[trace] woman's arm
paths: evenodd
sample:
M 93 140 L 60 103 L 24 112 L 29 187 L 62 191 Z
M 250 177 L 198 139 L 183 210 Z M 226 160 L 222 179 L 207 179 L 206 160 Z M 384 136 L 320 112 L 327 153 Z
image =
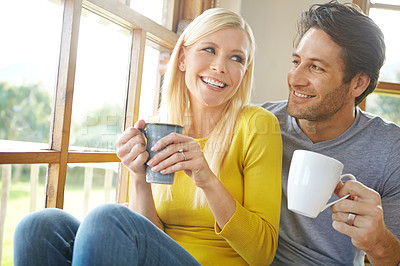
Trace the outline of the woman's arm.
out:
M 145 163 L 147 160 L 149 155 L 146 149 L 146 141 L 139 129 L 144 128 L 146 123 L 142 120 L 139 120 L 134 126 L 126 129 L 116 142 L 117 151 L 117 155 L 121 160 L 122 163 L 130 170 L 129 203 L 129 208 L 141 214 L 150 220 L 158 227 L 162 228 L 158 218 L 153 199 L 151 185 L 145 181 L 146 177 L 145 171 L 146 167 Z
M 234 186 L 230 185 L 229 190 L 235 195 L 242 195 L 242 197 L 236 196 L 237 200 L 236 211 L 230 220 L 220 232 L 216 227 L 216 232 L 222 237 L 251 265 L 266 265 L 271 263 L 274 257 L 277 246 L 278 238 L 281 198 L 281 176 L 282 154 L 282 144 L 278 121 L 271 113 L 252 107 L 245 114 L 239 123 L 238 135 L 232 144 L 231 150 L 222 166 L 221 173 L 228 174 L 227 179 L 229 179 L 235 163 L 234 156 L 240 155 L 241 173 L 243 177 L 243 184 Z

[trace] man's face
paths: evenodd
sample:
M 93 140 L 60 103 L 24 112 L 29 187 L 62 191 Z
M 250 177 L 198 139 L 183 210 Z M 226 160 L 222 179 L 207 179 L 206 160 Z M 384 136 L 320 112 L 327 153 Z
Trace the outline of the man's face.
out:
M 323 121 L 332 117 L 340 115 L 340 110 L 346 105 L 350 104 L 354 100 L 349 92 L 349 84 L 342 84 L 344 64 L 341 55 L 342 48 L 330 39 L 330 37 L 323 30 L 312 28 L 305 33 L 293 55 L 293 66 L 288 74 L 289 95 L 288 106 L 287 110 L 290 115 L 298 119 L 303 119 L 311 121 Z

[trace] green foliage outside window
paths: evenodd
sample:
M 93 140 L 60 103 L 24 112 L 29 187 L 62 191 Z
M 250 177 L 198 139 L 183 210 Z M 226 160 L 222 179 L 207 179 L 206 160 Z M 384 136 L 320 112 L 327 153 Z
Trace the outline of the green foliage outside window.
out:
M 39 84 L 34 84 L 18 86 L 10 85 L 5 82 L 0 82 L 0 139 L 26 141 L 43 143 L 47 143 L 49 138 L 51 107 L 51 95 Z
M 381 116 L 385 119 L 394 122 L 400 126 L 400 96 L 387 96 L 374 93 L 368 96 L 366 109 L 367 111 Z

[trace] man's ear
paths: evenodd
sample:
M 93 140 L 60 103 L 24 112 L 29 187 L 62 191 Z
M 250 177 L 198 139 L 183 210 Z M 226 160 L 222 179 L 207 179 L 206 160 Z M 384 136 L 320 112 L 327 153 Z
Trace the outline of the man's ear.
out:
M 181 71 L 185 71 L 186 70 L 185 59 L 186 48 L 183 46 L 181 46 L 179 50 L 178 57 L 178 66 Z
M 370 82 L 370 78 L 367 74 L 363 73 L 359 73 L 352 79 L 351 84 L 351 91 L 353 96 L 356 97 L 360 96 L 367 88 L 369 86 Z

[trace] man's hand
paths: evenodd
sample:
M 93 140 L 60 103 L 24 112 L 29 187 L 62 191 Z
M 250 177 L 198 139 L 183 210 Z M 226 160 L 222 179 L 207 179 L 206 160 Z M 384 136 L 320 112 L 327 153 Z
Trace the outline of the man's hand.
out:
M 354 246 L 366 252 L 371 263 L 375 265 L 397 265 L 400 261 L 400 241 L 386 226 L 383 217 L 383 212 L 380 195 L 375 191 L 365 186 L 359 182 L 350 180 L 343 184 L 339 183 L 335 190 L 335 194 L 340 197 L 350 194 L 350 198 L 341 201 L 333 205 L 331 209 L 333 213 L 332 218 L 333 222 L 332 225 L 334 229 L 349 236 Z M 347 221 L 352 214 L 356 215 L 352 222 Z

